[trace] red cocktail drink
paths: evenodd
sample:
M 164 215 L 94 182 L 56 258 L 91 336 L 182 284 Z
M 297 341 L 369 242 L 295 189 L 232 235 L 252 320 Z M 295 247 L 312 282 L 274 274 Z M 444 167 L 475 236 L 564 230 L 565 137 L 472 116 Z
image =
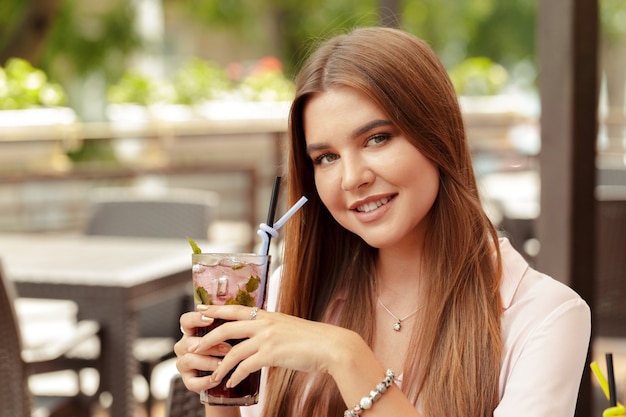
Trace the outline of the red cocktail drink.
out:
M 263 287 L 264 283 L 262 279 L 269 266 L 269 256 L 253 254 L 192 254 L 192 272 L 195 304 L 218 305 L 238 304 L 253 307 L 262 307 L 264 294 Z M 260 370 L 249 376 L 233 388 L 224 388 L 230 376 L 230 372 L 218 386 L 200 393 L 200 398 L 203 403 L 214 405 L 226 405 L 239 406 L 252 405 L 258 402 L 260 379 Z M 196 336 L 202 336 L 226 321 L 217 319 L 211 326 L 196 329 Z M 245 339 L 226 340 L 229 345 L 235 345 Z M 202 376 L 211 373 L 199 371 Z

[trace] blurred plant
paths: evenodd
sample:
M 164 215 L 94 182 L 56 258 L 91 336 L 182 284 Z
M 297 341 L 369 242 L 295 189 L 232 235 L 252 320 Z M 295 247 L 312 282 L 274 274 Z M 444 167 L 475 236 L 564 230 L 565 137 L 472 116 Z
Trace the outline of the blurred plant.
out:
M 110 86 L 107 92 L 107 99 L 109 103 L 119 104 L 122 103 L 132 103 L 142 105 L 149 105 L 157 103 L 171 103 L 176 101 L 176 91 L 169 81 L 157 79 L 134 71 L 128 71 L 121 77 L 120 81 Z
M 191 104 L 213 99 L 223 98 L 233 90 L 233 84 L 227 75 L 226 70 L 214 63 L 196 58 L 192 58 L 181 67 L 174 76 L 173 86 L 177 94 L 177 102 L 183 104 Z
M 507 71 L 502 65 L 495 63 L 490 59 L 485 57 L 473 57 L 465 60 L 449 72 L 449 73 L 457 94 L 462 95 L 474 96 L 481 95 L 493 95 L 499 93 L 507 83 L 509 77 Z
M 495 0 L 468 0 L 464 1 L 436 0 L 405 1 L 401 17 L 403 27 L 427 41 L 448 68 L 456 65 L 467 56 L 467 48 L 469 40 L 473 37 L 483 21 L 493 12 Z
M 626 2 L 623 0 L 599 0 L 599 14 L 603 39 L 610 43 L 621 40 L 626 34 Z
M 101 3 L 99 7 L 94 8 L 79 0 L 63 0 L 55 21 L 47 40 L 45 52 L 42 57 L 41 66 L 57 79 L 71 79 L 77 77 L 83 77 L 93 72 L 102 72 L 107 80 L 118 80 L 127 68 L 126 61 L 133 52 L 141 49 L 143 45 L 134 25 L 135 13 L 132 2 L 121 0 L 111 0 Z
M 96 166 L 100 168 L 107 167 L 115 167 L 119 165 L 119 162 L 116 156 L 110 141 L 106 140 L 90 140 L 82 142 L 81 146 L 74 150 L 67 151 L 66 154 L 72 162 L 81 164 L 75 168 L 78 168 Z
M 216 100 L 232 98 L 253 101 L 288 101 L 292 99 L 294 94 L 294 86 L 292 81 L 286 78 L 282 72 L 282 64 L 276 57 L 266 57 L 254 63 L 247 71 L 242 63 L 232 63 L 223 68 L 212 62 L 194 58 L 183 64 L 175 74 L 172 81 L 165 79 L 157 79 L 135 72 L 127 72 L 119 82 L 110 86 L 107 93 L 108 103 L 134 103 L 142 105 L 148 105 L 159 103 L 197 104 L 209 100 Z
M 293 82 L 285 77 L 281 61 L 274 57 L 269 56 L 261 59 L 254 65 L 247 75 L 243 76 L 237 88 L 239 94 L 243 99 L 253 101 L 291 101 L 295 94 L 295 87 Z
M 45 72 L 40 69 L 33 67 L 28 61 L 18 58 L 10 58 L 4 68 L 0 67 L 0 110 L 19 109 L 23 109 L 36 106 L 60 106 L 65 104 L 66 100 L 66 95 L 63 89 L 59 84 L 49 81 Z
M 182 3 L 169 0 L 168 5 L 186 9 L 191 21 L 222 29 L 227 29 L 241 37 L 244 42 L 255 45 L 266 54 L 270 47 L 285 65 L 285 73 L 290 76 L 296 72 L 299 66 L 318 41 L 356 27 L 380 24 L 380 10 L 387 3 L 383 0 L 233 0 L 228 2 L 217 0 L 192 0 Z M 401 10 L 397 10 L 401 27 L 427 41 L 442 60 L 446 68 L 453 68 L 469 56 L 485 56 L 507 68 L 513 68 L 519 61 L 534 62 L 535 38 L 536 0 L 511 0 L 504 2 L 493 0 L 431 0 L 409 1 L 397 1 Z
M 171 6 L 180 8 L 185 11 L 191 22 L 195 22 L 204 26 L 229 30 L 236 34 L 246 43 L 257 46 L 262 53 L 276 55 L 284 64 L 284 71 L 289 77 L 296 72 L 300 63 L 310 50 L 312 40 L 329 37 L 357 26 L 378 24 L 377 0 L 251 0 L 191 0 L 184 2 L 173 0 L 164 0 Z

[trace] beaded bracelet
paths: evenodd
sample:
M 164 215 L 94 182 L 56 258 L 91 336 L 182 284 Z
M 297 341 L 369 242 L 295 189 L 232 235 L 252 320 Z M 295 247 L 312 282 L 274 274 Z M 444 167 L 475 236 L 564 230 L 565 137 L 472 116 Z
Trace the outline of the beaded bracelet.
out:
M 347 409 L 344 413 L 344 417 L 357 417 L 361 415 L 364 410 L 370 409 L 373 405 L 373 403 L 380 399 L 382 395 L 393 383 L 395 379 L 395 373 L 392 369 L 387 369 L 386 371 L 384 380 L 377 384 L 375 390 L 370 391 L 369 397 L 364 397 L 360 400 L 359 404 L 355 405 L 352 409 Z

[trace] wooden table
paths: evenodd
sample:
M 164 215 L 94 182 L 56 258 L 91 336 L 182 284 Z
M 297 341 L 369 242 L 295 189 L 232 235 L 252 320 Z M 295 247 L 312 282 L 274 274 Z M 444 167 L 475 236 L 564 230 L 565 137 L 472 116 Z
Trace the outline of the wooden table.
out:
M 135 402 L 131 383 L 138 370 L 138 364 L 132 353 L 133 343 L 137 336 L 136 314 L 139 309 L 167 297 L 191 292 L 191 250 L 185 239 L 145 239 L 72 235 L 0 235 L 0 256 L 7 274 L 16 284 L 19 296 L 24 297 L 62 299 L 72 299 L 78 304 L 79 318 L 97 320 L 103 328 L 102 349 L 103 368 L 100 382 L 103 390 L 112 393 L 113 401 L 110 412 L 114 417 L 133 417 L 135 412 Z M 231 252 L 240 249 L 230 244 L 219 245 L 206 242 L 198 242 L 205 252 Z

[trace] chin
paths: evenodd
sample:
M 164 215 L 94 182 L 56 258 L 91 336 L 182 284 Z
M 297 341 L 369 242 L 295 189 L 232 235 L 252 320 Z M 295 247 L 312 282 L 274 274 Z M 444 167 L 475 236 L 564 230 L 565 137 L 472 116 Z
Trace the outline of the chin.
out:
M 393 246 L 393 242 L 389 241 L 389 239 L 381 238 L 366 238 L 362 237 L 363 240 L 370 246 L 377 249 L 384 249 Z

